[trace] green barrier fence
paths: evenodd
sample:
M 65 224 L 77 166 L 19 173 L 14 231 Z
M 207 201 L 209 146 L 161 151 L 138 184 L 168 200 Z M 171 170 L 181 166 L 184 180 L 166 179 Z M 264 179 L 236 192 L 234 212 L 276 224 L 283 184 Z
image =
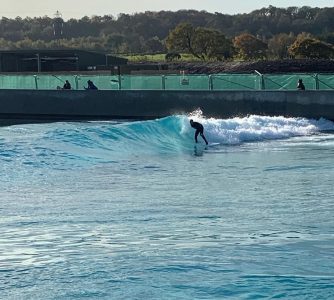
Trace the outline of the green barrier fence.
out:
M 334 90 L 334 74 L 262 74 L 256 71 L 254 74 L 223 74 L 201 75 L 189 75 L 182 73 L 178 75 L 123 75 L 119 76 L 115 75 L 68 75 L 64 74 L 56 75 L 46 75 L 42 74 L 34 75 L 0 75 L 0 89 L 45 89 L 49 90 L 63 87 L 65 80 L 69 81 L 73 89 L 78 90 L 83 90 L 87 85 L 87 80 L 92 80 L 97 87 L 102 90 L 296 90 L 298 79 L 302 79 L 307 90 Z

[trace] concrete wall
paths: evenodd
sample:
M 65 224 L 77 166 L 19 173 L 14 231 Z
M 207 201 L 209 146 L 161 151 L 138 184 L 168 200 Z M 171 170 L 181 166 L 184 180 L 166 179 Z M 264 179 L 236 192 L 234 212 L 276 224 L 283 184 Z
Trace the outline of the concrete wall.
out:
M 96 91 L 34 90 L 0 90 L 0 118 L 3 124 L 31 122 L 41 122 L 59 120 L 101 120 L 117 118 L 124 118 L 145 119 L 162 117 L 174 114 L 181 114 L 188 113 L 200 108 L 205 116 L 209 117 L 224 118 L 254 114 L 276 116 L 280 115 L 284 116 L 314 118 L 323 118 L 334 120 L 334 91 L 151 91 L 145 91 L 125 90 L 121 91 L 101 90 Z

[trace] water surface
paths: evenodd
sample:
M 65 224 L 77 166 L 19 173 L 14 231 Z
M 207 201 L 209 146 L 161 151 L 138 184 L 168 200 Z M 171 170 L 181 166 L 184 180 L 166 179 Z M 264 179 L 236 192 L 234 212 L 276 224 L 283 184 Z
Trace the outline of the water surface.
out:
M 217 145 L 207 148 L 203 144 L 195 146 L 188 116 L 172 116 L 160 120 L 129 122 L 96 122 L 19 125 L 0 128 L 0 166 L 1 170 L 0 191 L 0 291 L 2 299 L 246 299 L 272 298 L 293 299 L 334 299 L 333 215 L 334 184 L 334 124 L 328 121 L 258 116 L 223 120 L 192 117 L 203 123 L 208 140 Z

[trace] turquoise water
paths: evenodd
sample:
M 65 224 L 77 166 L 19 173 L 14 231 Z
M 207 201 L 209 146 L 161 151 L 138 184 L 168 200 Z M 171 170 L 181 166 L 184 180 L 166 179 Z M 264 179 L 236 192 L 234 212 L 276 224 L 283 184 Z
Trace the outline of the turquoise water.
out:
M 158 120 L 131 122 L 96 122 L 19 125 L 0 128 L 0 156 L 1 162 L 0 199 L 0 299 L 248 299 L 271 298 L 294 299 L 334 299 L 334 293 L 334 187 L 334 123 L 329 121 L 255 116 L 225 120 L 205 119 L 198 115 L 192 117 L 203 123 L 208 140 L 216 145 L 205 149 L 204 145 L 193 145 L 193 131 L 186 116 L 173 116 Z

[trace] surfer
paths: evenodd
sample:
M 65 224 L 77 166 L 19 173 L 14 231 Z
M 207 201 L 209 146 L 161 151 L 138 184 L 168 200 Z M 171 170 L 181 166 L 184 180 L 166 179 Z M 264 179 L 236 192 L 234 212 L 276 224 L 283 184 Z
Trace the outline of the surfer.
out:
M 206 139 L 204 135 L 204 129 L 203 125 L 197 122 L 194 122 L 191 118 L 190 120 L 190 124 L 192 128 L 196 129 L 195 136 L 195 140 L 197 144 L 198 140 L 197 139 L 198 135 L 199 133 L 205 142 L 207 146 L 208 145 L 208 141 Z

